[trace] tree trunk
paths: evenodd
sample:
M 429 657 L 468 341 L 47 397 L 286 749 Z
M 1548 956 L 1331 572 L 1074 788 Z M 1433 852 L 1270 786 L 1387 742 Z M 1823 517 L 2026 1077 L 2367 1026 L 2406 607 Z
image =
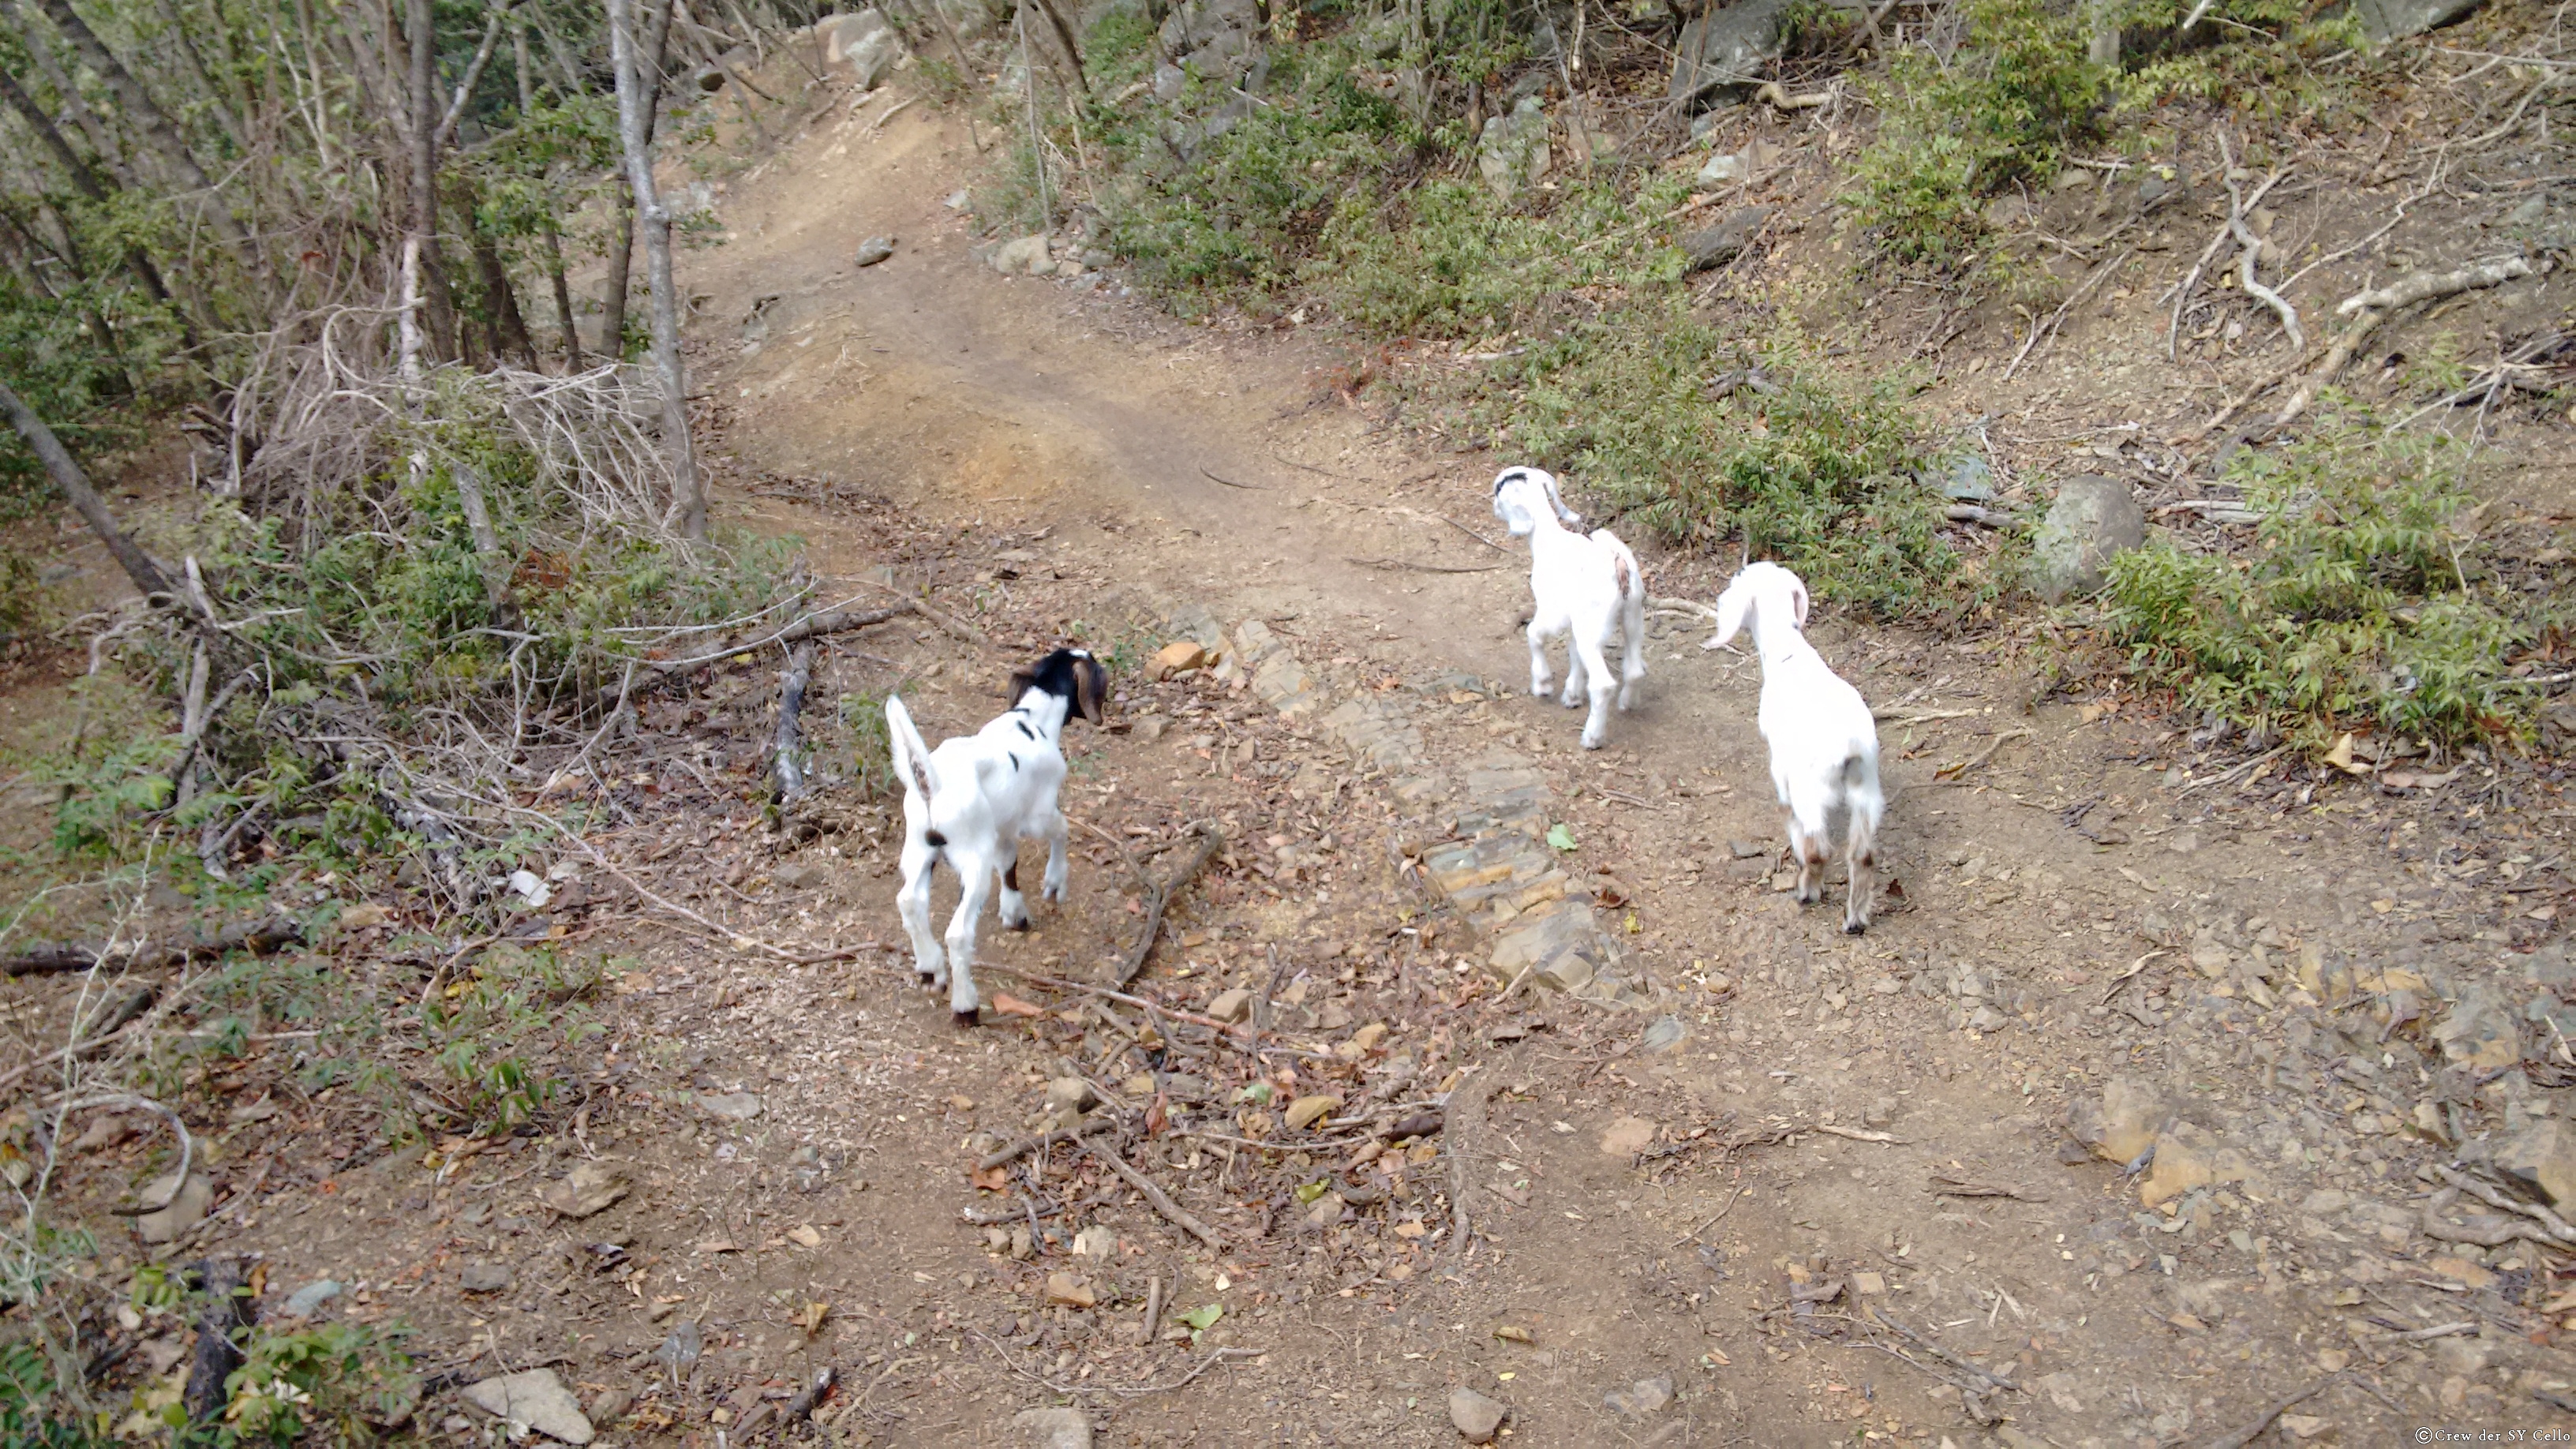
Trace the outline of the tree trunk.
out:
M 491 236 L 477 229 L 474 241 L 474 256 L 485 298 L 485 308 L 492 330 L 493 352 L 515 354 L 525 368 L 536 371 L 538 360 L 508 276 L 507 269 Z
M 93 149 L 122 186 L 132 186 L 134 179 L 112 134 L 82 99 L 48 43 L 41 37 L 32 0 L 16 0 L 20 38 L 40 73 L 56 93 L 64 112 L 89 140 Z
M 207 108 L 238 151 L 248 155 L 251 147 L 241 119 L 232 109 L 194 42 L 191 26 L 178 12 L 171 0 L 157 0 L 157 8 L 171 38 L 187 64 L 188 71 L 204 91 Z
M 607 6 L 626 168 L 647 255 L 652 301 L 653 352 L 663 396 L 663 425 L 672 456 L 683 537 L 693 540 L 704 539 L 707 521 L 704 483 L 698 471 L 689 427 L 685 373 L 679 350 L 678 301 L 670 245 L 671 219 L 657 193 L 650 136 L 654 95 L 649 94 L 633 26 L 631 0 L 608 0 Z M 660 30 L 666 39 L 670 6 L 666 4 Z M 658 75 L 651 88 L 658 93 Z
M 616 228 L 607 260 L 602 307 L 603 316 L 597 347 L 609 360 L 618 361 L 624 358 L 623 330 L 636 221 L 632 196 L 621 186 L 616 197 Z
M 1082 59 L 1073 32 L 1064 15 L 1053 0 L 1035 0 L 1036 5 L 1047 21 L 1060 50 L 1071 69 L 1075 86 L 1084 94 L 1088 94 L 1090 88 Z
M 45 422 L 5 384 L 0 384 L 0 411 L 6 412 L 12 425 L 40 459 L 51 478 L 102 541 L 147 601 L 176 598 L 174 589 L 151 558 L 125 534 L 103 500 Z
M 440 358 L 457 356 L 455 320 L 438 244 L 436 174 L 440 112 L 436 74 L 433 0 L 409 0 L 407 22 L 410 66 L 408 143 L 410 152 L 411 232 L 419 241 L 419 266 L 427 302 L 427 328 L 431 349 Z
M 105 203 L 109 188 L 71 147 L 49 116 L 6 70 L 0 70 L 0 100 L 17 112 L 66 173 L 75 189 L 92 203 Z M 149 257 L 138 247 L 127 250 L 125 260 L 128 270 L 156 304 L 167 304 L 170 299 L 165 283 Z M 192 326 L 186 339 L 189 346 L 196 345 Z
M 557 231 L 550 219 L 543 230 L 548 275 L 557 308 L 567 372 L 581 371 L 583 359 Z M 535 108 L 535 86 L 525 19 L 513 25 L 514 62 L 521 115 L 523 121 Z
M 50 19 L 115 96 L 127 119 L 171 167 L 188 190 L 198 194 L 206 217 L 253 275 L 263 275 L 263 264 L 257 250 L 211 177 L 205 172 L 168 116 L 163 112 L 140 82 L 92 31 L 67 0 L 37 0 Z

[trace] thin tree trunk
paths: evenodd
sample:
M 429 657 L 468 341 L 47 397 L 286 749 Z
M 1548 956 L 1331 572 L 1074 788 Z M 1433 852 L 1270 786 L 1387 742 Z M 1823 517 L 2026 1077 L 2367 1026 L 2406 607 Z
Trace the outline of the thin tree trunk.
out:
M 170 583 L 150 557 L 125 534 L 99 494 L 44 421 L 5 384 L 0 384 L 0 411 L 6 411 L 12 425 L 38 457 L 58 487 L 102 541 L 147 601 L 177 597 Z
M 19 36 L 46 82 L 53 88 L 64 111 L 88 139 L 92 147 L 122 186 L 131 187 L 135 180 L 111 132 L 83 100 L 49 44 L 40 35 L 32 0 L 16 0 L 15 6 L 19 21 Z
M 548 275 L 557 308 L 567 372 L 579 372 L 584 364 L 557 231 L 550 218 L 543 230 Z M 522 121 L 535 110 L 535 88 L 526 23 L 523 18 L 513 25 L 513 55 Z
M 419 267 L 427 299 L 427 327 L 431 348 L 442 359 L 458 355 L 453 305 L 446 284 L 438 238 L 437 158 L 440 112 L 436 80 L 433 0 L 409 0 L 407 22 L 410 66 L 409 129 L 412 234 L 419 240 Z
M 1090 89 L 1082 58 L 1072 30 L 1065 17 L 1053 0 L 1034 0 L 1047 21 L 1063 56 L 1071 68 L 1075 84 L 1086 96 Z
M 140 82 L 92 31 L 67 0 L 37 0 L 49 18 L 116 97 L 128 120 L 165 160 L 189 190 L 198 194 L 207 218 L 245 266 L 256 275 L 265 275 L 257 249 L 211 177 L 206 173 L 167 114 L 163 112 Z
M 475 261 L 485 295 L 486 311 L 491 320 L 494 354 L 514 353 L 528 370 L 537 370 L 538 361 L 498 247 L 490 236 L 478 229 L 474 241 Z
M 235 113 L 195 44 L 190 24 L 180 15 L 171 0 L 156 0 L 158 12 L 186 63 L 189 73 L 205 92 L 207 106 L 226 135 L 241 153 L 248 154 L 251 148 L 241 117 Z
M 600 348 L 612 360 L 624 359 L 624 322 L 630 283 L 636 221 L 634 200 L 631 191 L 621 188 L 618 199 L 619 214 L 617 231 L 608 260 Z M 657 13 L 652 42 L 653 72 L 656 82 L 646 106 L 645 134 L 648 145 L 657 129 L 659 98 L 664 72 L 672 7 L 666 2 Z
M 76 190 L 88 201 L 104 204 L 109 188 L 71 147 L 49 116 L 6 70 L 0 70 L 0 99 L 18 113 L 65 172 Z M 130 272 L 156 304 L 167 304 L 171 298 L 162 278 L 149 257 L 138 247 L 127 250 L 125 261 Z M 194 329 L 189 327 L 187 341 L 192 348 L 195 344 Z
M 679 351 L 678 307 L 670 244 L 671 219 L 656 191 L 650 130 L 652 105 L 634 31 L 631 0 L 608 0 L 607 6 L 626 167 L 646 250 L 653 297 L 652 320 L 654 358 L 662 390 L 664 431 L 672 453 L 683 537 L 704 539 L 707 524 L 705 490 L 697 466 L 689 427 L 685 373 Z M 667 34 L 667 4 L 663 29 Z

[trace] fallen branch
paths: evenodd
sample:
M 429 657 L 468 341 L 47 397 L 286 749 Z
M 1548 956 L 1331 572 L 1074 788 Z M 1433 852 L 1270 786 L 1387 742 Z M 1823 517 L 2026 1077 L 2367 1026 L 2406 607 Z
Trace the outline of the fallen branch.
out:
M 1086 1140 L 1082 1145 L 1090 1155 L 1130 1184 L 1165 1218 L 1201 1241 L 1212 1251 L 1223 1252 L 1226 1246 L 1222 1238 L 1175 1203 L 1161 1188 L 1130 1165 L 1116 1152 Z
M 2260 284 L 2256 271 L 2264 241 L 2255 235 L 2247 219 L 2253 204 L 2242 200 L 2234 174 L 2235 163 L 2224 127 L 2217 132 L 2223 162 L 2222 177 L 2230 198 L 2228 228 L 2241 247 L 2239 284 L 2242 291 L 2269 306 L 2278 315 L 2295 351 L 2305 349 L 2305 337 L 2294 308 L 2276 292 Z M 2276 168 L 2271 179 L 2275 184 L 2287 168 Z
M 1945 507 L 1944 516 L 1948 521 L 1963 522 L 2003 531 L 2010 531 L 2020 527 L 2020 520 L 2009 513 L 1965 503 L 1954 503 Z
M 2362 291 L 2341 301 L 2336 308 L 2339 315 L 2351 315 L 2367 310 L 2393 311 L 2413 304 L 2470 290 L 2491 287 L 2536 274 L 2534 264 L 2527 257 L 2515 256 L 2442 273 L 2418 272 L 2404 276 L 2384 287 Z
M 1996 1198 L 2035 1203 L 2046 1202 L 2047 1198 L 2028 1195 L 2017 1189 L 2000 1185 L 1979 1183 L 1944 1173 L 1931 1174 L 1932 1187 L 1928 1190 L 1934 1195 L 1967 1199 L 1974 1198 Z
M 2434 1170 L 2444 1181 L 2495 1207 L 2527 1216 L 2540 1223 L 2563 1246 L 2576 1247 L 2576 1228 L 2546 1206 L 2519 1201 L 2451 1165 L 2437 1165 Z
M 1763 83 L 1755 92 L 1754 99 L 1768 103 L 1783 111 L 1796 111 L 1822 107 L 1832 100 L 1832 92 L 1794 93 L 1787 92 L 1775 81 Z
M 2178 286 L 2169 323 L 2168 361 L 2178 360 L 2179 327 L 2201 275 L 2227 241 L 2233 238 L 2233 228 L 2223 222 Z M 2286 173 L 2285 169 L 2276 172 L 2244 199 L 2243 208 L 2250 211 Z
M 1224 846 L 1224 836 L 1211 825 L 1202 822 L 1192 828 L 1199 843 L 1180 867 L 1160 883 L 1150 883 L 1142 932 L 1117 974 L 1116 985 L 1126 987 L 1141 970 L 1157 939 L 1164 914 L 1171 897 L 1194 877 Z
M 1409 570 L 1445 574 L 1465 574 L 1499 570 L 1506 566 L 1500 563 L 1475 566 L 1445 566 L 1394 559 L 1351 556 L 1348 562 L 1389 571 Z
M 1865 1305 L 1863 1312 L 1874 1322 L 1898 1334 L 1922 1350 L 1933 1355 L 1957 1370 L 1996 1388 L 2017 1392 L 2024 1391 L 2016 1381 L 1990 1371 L 1928 1339 L 1873 1305 Z
M 2014 739 L 2033 737 L 2033 731 L 2026 727 L 2016 727 L 1997 734 L 1987 748 L 1974 757 L 1936 770 L 1934 779 L 1955 781 L 1991 760 L 2004 744 Z
M 955 638 L 990 648 L 993 642 L 984 633 L 920 599 L 906 596 L 903 609 L 913 613 Z M 889 593 L 903 594 L 895 585 L 870 579 L 860 579 L 862 583 Z
M 2108 262 L 2095 269 L 2060 305 L 2047 322 L 2035 325 L 2033 331 L 2002 376 L 2008 382 L 2042 339 L 2054 336 L 2073 306 L 2135 254 L 2135 247 L 2130 247 Z M 1984 516 L 1974 516 L 1964 521 L 1985 522 Z M 1953 508 L 1947 515 L 1954 519 L 1960 518 L 1959 512 Z
M 1849 1128 L 1830 1124 L 1819 1124 L 1803 1129 L 1848 1140 L 1899 1145 L 1910 1145 L 1907 1139 L 1900 1139 L 1882 1131 Z
M 254 1312 L 240 1258 L 230 1256 L 206 1259 L 193 1267 L 208 1301 L 199 1321 L 196 1343 L 181 1400 L 191 1425 L 219 1422 L 229 1401 L 225 1380 L 244 1363 L 244 1354 L 233 1338 L 234 1332 L 251 1324 Z
M 37 948 L 7 960 L 4 973 L 11 977 L 77 972 L 112 963 L 131 970 L 155 970 L 240 949 L 263 955 L 303 940 L 302 924 L 286 917 L 227 927 L 210 940 L 202 939 L 145 950 L 142 941 L 127 949 L 64 943 Z
M 2176 794 L 2182 794 L 2209 785 L 2226 782 L 2285 753 L 2291 747 L 2285 743 L 2215 775 L 2184 785 Z
M 1242 483 L 1221 476 L 1202 465 L 1199 470 L 1210 480 L 1231 488 L 1247 491 L 1273 491 L 1263 486 Z
M 1115 1118 L 1095 1115 L 1071 1128 L 1053 1130 L 1023 1137 L 979 1159 L 975 1170 L 986 1171 L 1007 1164 L 1026 1154 L 1057 1143 L 1073 1141 L 1114 1124 Z
M 1905 713 L 1873 711 L 1873 718 L 1879 723 L 1900 727 L 1938 721 L 1978 717 L 1984 711 L 1971 709 L 1934 710 Z
M 2342 1376 L 2337 1373 L 2321 1379 L 2301 1390 L 2274 1402 L 2245 1427 L 2232 1433 L 2219 1436 L 2207 1442 L 2202 1449 L 2244 1449 L 2262 1435 L 2284 1412 L 2318 1393 Z
M 1222 1036 L 1243 1033 L 1246 1039 L 1235 1042 L 1241 1049 L 1252 1050 L 1261 1032 L 1201 1014 L 1178 1009 L 1109 988 L 1051 977 L 993 963 L 978 963 L 979 970 L 1011 976 L 1030 984 L 1051 989 L 1085 993 L 1137 1007 L 1155 1017 L 1163 1017 L 1213 1028 Z M 1329 1054 L 1289 1047 L 1300 1056 L 1329 1058 Z

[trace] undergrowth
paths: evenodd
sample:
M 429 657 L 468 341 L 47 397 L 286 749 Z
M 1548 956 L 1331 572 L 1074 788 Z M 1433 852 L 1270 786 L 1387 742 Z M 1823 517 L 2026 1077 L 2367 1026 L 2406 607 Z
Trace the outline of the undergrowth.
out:
M 2314 748 L 2345 731 L 2383 731 L 2444 747 L 2529 743 L 2547 692 L 2532 677 L 2561 666 L 2571 616 L 2564 571 L 2529 564 L 2474 521 L 2459 448 L 2443 439 L 2384 433 L 2365 415 L 2345 415 L 2307 440 L 2281 449 L 2240 453 L 2228 472 L 2263 519 L 2248 547 L 2202 552 L 2164 536 L 2114 559 L 2100 630 L 2130 676 L 2256 732 L 2281 734 Z

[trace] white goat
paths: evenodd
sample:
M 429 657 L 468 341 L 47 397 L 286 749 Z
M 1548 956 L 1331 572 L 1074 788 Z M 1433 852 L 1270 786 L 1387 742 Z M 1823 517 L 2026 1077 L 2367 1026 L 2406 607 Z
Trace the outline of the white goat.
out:
M 974 1026 L 981 1003 L 972 979 L 976 923 L 996 874 L 1000 881 L 999 918 L 1009 929 L 1029 929 L 1030 920 L 1017 876 L 1020 841 L 1041 838 L 1050 846 L 1042 893 L 1049 902 L 1061 903 L 1067 886 L 1067 824 L 1057 800 L 1068 769 L 1061 749 L 1062 732 L 1072 714 L 1100 723 L 1106 673 L 1086 650 L 1060 648 L 1010 679 L 1014 707 L 971 736 L 950 739 L 929 750 L 899 698 L 889 695 L 885 707 L 891 750 L 905 793 L 899 910 L 914 947 L 916 974 L 932 990 L 947 985 L 956 1024 Z M 944 859 L 961 881 L 961 900 L 946 933 L 946 958 L 929 922 L 933 876 Z
M 1586 536 L 1571 531 L 1582 519 L 1563 504 L 1556 480 L 1542 469 L 1515 466 L 1499 473 L 1492 489 L 1494 511 L 1514 536 L 1527 536 L 1531 543 L 1533 612 L 1527 627 L 1533 695 L 1544 696 L 1551 690 L 1546 644 L 1557 635 L 1570 635 L 1568 672 L 1560 702 L 1570 708 L 1581 704 L 1588 689 L 1591 709 L 1580 741 L 1586 750 L 1601 747 L 1613 692 L 1606 654 L 1614 632 L 1624 632 L 1625 657 L 1615 699 L 1621 711 L 1633 707 L 1636 684 L 1644 677 L 1644 609 L 1646 594 L 1642 573 L 1632 552 L 1606 528 Z
M 1776 793 L 1787 814 L 1787 836 L 1799 868 L 1797 898 L 1802 905 L 1820 899 L 1831 812 L 1841 808 L 1848 815 L 1844 851 L 1850 881 L 1843 930 L 1856 934 L 1866 930 L 1874 884 L 1874 838 L 1886 808 L 1878 771 L 1879 745 L 1872 713 L 1856 689 L 1833 672 L 1801 633 L 1808 611 L 1808 593 L 1794 572 L 1768 561 L 1743 567 L 1719 598 L 1717 643 L 1724 644 L 1750 623 L 1764 671 L 1757 723 L 1767 743 Z

